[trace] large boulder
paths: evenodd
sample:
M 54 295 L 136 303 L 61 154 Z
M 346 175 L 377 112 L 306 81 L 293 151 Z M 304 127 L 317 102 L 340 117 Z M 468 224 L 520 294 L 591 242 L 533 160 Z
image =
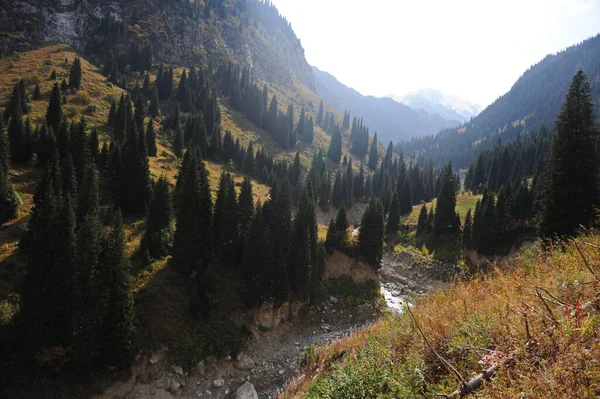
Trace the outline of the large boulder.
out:
M 249 382 L 246 382 L 236 390 L 236 399 L 258 399 L 258 396 L 256 391 L 253 385 Z

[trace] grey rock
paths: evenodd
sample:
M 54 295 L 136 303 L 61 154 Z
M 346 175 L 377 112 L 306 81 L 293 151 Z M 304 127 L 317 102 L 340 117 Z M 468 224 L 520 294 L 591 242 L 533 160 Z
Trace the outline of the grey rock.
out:
M 179 376 L 183 376 L 184 374 L 182 367 L 177 365 L 172 365 L 171 367 L 174 372 Z
M 243 353 L 239 353 L 236 359 L 235 367 L 241 370 L 250 370 L 254 368 L 255 367 L 255 363 L 253 359 L 252 359 L 247 355 Z
M 237 389 L 235 398 L 238 399 L 258 399 L 258 395 L 253 385 L 249 382 L 245 382 L 244 384 Z
M 223 378 L 219 378 L 215 380 L 214 380 L 212 384 L 212 387 L 215 388 L 222 388 L 225 384 L 225 382 Z

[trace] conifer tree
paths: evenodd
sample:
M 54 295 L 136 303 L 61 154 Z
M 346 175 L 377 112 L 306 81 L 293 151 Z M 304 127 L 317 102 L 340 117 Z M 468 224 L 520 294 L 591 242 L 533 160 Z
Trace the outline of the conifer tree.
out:
M 372 143 L 369 155 L 368 166 L 371 170 L 376 170 L 378 165 L 378 160 L 377 139 L 377 133 L 375 133 Z
M 398 198 L 400 210 L 400 215 L 404 215 L 408 214 L 412 212 L 412 204 L 413 206 L 412 197 L 412 192 L 409 179 L 406 178 L 399 193 Z
M 397 192 L 394 192 L 389 211 L 386 227 L 386 234 L 390 235 L 398 232 L 400 228 L 400 204 L 398 198 Z
M 62 98 L 61 91 L 59 86 L 56 82 L 52 90 L 47 110 L 46 119 L 48 126 L 52 128 L 54 132 L 58 132 L 63 118 L 62 111 Z
M 183 132 L 180 126 L 175 129 L 173 141 L 173 151 L 175 155 L 178 159 L 183 157 L 184 145 L 184 139 Z
M 26 128 L 22 116 L 20 107 L 10 120 L 8 127 L 8 135 L 10 146 L 11 160 L 14 162 L 27 162 L 27 148 Z
M 324 118 L 324 107 L 323 100 L 321 100 L 320 103 L 317 119 L 317 123 L 319 126 L 323 126 L 324 121 L 323 116 Z
M 472 230 L 473 228 L 472 223 L 473 225 L 471 209 L 469 209 L 466 216 L 463 230 L 462 243 L 463 247 L 468 250 L 472 248 Z
M 157 155 L 156 135 L 154 129 L 154 124 L 152 120 L 151 119 L 148 123 L 146 133 L 146 144 L 148 152 L 148 156 L 152 157 L 156 157 Z
M 4 126 L 0 119 L 0 224 L 17 217 L 17 213 L 19 202 L 17 197 L 8 178 L 8 176 L 10 165 L 10 147 L 8 138 L 6 134 Z
M 544 193 L 539 228 L 539 232 L 546 237 L 573 235 L 581 225 L 588 226 L 596 220 L 596 208 L 600 202 L 600 159 L 598 151 L 598 131 L 595 125 L 594 108 L 591 95 L 591 88 L 585 73 L 580 69 L 574 76 L 565 101 L 556 123 L 556 129 L 548 158 L 549 164 L 545 177 L 546 188 Z
M 349 226 L 346 209 L 344 205 L 342 205 L 338 212 L 335 222 L 335 231 L 337 235 L 335 240 L 336 248 L 340 250 L 346 248 L 348 245 L 349 238 L 348 237 L 348 230 Z
M 149 255 L 153 258 L 160 258 L 168 255 L 172 244 L 172 237 L 171 224 L 173 216 L 173 204 L 168 182 L 164 176 L 161 176 L 154 186 L 153 195 L 146 220 L 146 228 L 142 243 L 142 248 L 148 251 Z
M 79 57 L 76 57 L 72 65 L 71 66 L 69 80 L 69 87 L 78 90 L 81 88 L 82 78 L 82 67 L 81 62 Z
M 253 186 L 249 178 L 245 177 L 242 183 L 238 202 L 239 234 L 238 242 L 241 249 L 248 236 L 254 214 Z
M 336 228 L 336 224 L 334 218 L 332 217 L 329 224 L 326 237 L 325 243 L 325 247 L 326 247 L 328 252 L 331 253 L 335 250 L 338 249 L 338 244 L 337 242 L 338 238 L 338 234 Z
M 420 211 L 417 226 L 416 232 L 416 236 L 418 237 L 422 236 L 425 232 L 427 223 L 428 215 L 427 208 L 426 204 L 423 204 Z
M 41 100 L 41 90 L 39 84 L 39 83 L 35 86 L 32 98 L 34 101 L 38 101 Z
M 456 206 L 456 193 L 455 188 L 454 175 L 451 162 L 449 162 L 444 168 L 441 178 L 441 189 L 437 200 L 434 224 L 434 234 L 438 236 L 446 234 L 451 234 L 457 232 L 460 228 L 460 226 L 456 224 L 455 210 Z
M 327 155 L 330 160 L 336 164 L 339 164 L 342 156 L 342 138 L 341 131 L 337 125 L 331 133 L 331 140 Z
M 156 83 L 152 90 L 150 98 L 149 115 L 153 118 L 160 116 L 160 107 L 159 109 L 160 104 L 159 95 Z
M 207 172 L 203 163 L 199 158 L 199 154 L 191 154 L 187 164 L 182 165 L 182 172 L 186 172 L 181 178 L 181 183 L 178 190 L 176 229 L 173 246 L 173 261 L 177 270 L 184 275 L 189 275 L 195 271 L 201 272 L 208 267 L 213 256 L 213 244 L 214 240 L 212 222 L 212 202 Z
M 372 197 L 362 219 L 359 237 L 359 246 L 361 254 L 369 264 L 375 267 L 379 267 L 382 258 L 383 252 L 384 222 L 384 216 L 383 205 L 380 199 Z
M 121 213 L 117 209 L 108 235 L 103 253 L 103 265 L 100 280 L 106 282 L 106 311 L 103 325 L 104 357 L 107 364 L 115 364 L 121 366 L 127 365 L 133 354 L 132 338 L 135 331 L 135 307 L 130 278 L 130 267 L 126 256 L 125 237 Z

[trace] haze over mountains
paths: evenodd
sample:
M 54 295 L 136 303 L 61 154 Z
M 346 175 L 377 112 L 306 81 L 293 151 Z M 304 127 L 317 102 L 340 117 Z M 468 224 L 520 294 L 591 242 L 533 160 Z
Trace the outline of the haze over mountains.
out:
M 418 109 L 439 115 L 445 119 L 452 120 L 457 120 L 461 122 L 465 122 L 476 116 L 482 111 L 482 107 L 469 101 L 453 95 L 448 95 L 436 89 L 428 88 L 423 88 L 419 90 L 402 96 L 394 95 L 389 95 L 389 97 L 414 109 Z
M 423 109 L 415 109 L 387 97 L 381 98 L 370 96 L 364 96 L 357 91 L 341 83 L 332 75 L 313 66 L 312 68 L 317 92 L 323 99 L 335 109 L 341 112 L 348 110 L 353 116 L 362 117 L 366 125 L 371 129 L 371 133 L 377 132 L 381 142 L 406 140 L 413 138 L 436 133 L 443 129 L 458 126 L 463 118 L 458 115 L 456 119 L 447 118 Z

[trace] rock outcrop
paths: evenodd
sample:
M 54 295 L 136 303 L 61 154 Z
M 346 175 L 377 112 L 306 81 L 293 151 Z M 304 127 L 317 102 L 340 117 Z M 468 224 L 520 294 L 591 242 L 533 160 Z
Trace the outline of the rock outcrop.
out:
M 133 42 L 142 45 L 151 43 L 157 61 L 181 65 L 220 65 L 228 61 L 234 61 L 243 66 L 248 66 L 260 77 L 267 81 L 292 87 L 294 77 L 313 90 L 314 84 L 312 71 L 304 56 L 304 49 L 288 23 L 272 6 L 253 0 L 248 1 L 244 10 L 241 6 L 228 3 L 223 10 L 212 10 L 207 17 L 203 5 L 194 13 L 178 2 L 169 3 L 158 0 L 132 0 L 128 1 L 104 0 L 17 0 L 0 2 L 0 57 L 16 51 L 23 51 L 46 42 L 59 42 L 69 44 L 78 51 L 90 56 L 96 55 L 98 63 L 103 62 L 107 52 L 107 48 L 99 29 L 103 17 L 108 13 L 125 24 L 125 31 L 111 47 L 125 63 Z

